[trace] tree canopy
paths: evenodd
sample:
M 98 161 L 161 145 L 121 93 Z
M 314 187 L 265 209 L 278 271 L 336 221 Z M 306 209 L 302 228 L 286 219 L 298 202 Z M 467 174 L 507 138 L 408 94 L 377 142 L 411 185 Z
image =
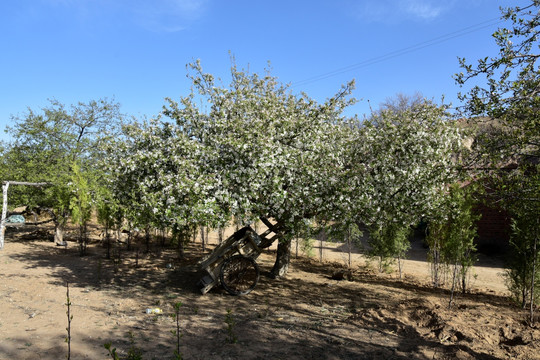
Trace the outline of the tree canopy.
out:
M 478 79 L 481 85 L 476 85 L 466 92 L 460 94 L 460 98 L 463 102 L 463 114 L 469 117 L 478 117 L 478 120 L 486 120 L 481 126 L 483 135 L 476 140 L 481 151 L 491 155 L 483 158 L 492 163 L 517 159 L 538 163 L 540 156 L 540 117 L 538 111 L 540 103 L 539 89 L 540 83 L 540 68 L 537 62 L 540 56 L 539 47 L 539 31 L 540 15 L 539 10 L 540 2 L 535 0 L 525 7 L 502 8 L 502 18 L 511 22 L 511 26 L 498 29 L 492 36 L 500 50 L 497 56 L 480 59 L 475 66 L 467 63 L 466 59 L 461 58 L 460 63 L 464 71 L 456 75 L 457 83 L 464 88 L 472 78 Z
M 119 104 L 105 99 L 78 104 L 67 107 L 56 100 L 50 100 L 50 105 L 39 111 L 28 109 L 27 113 L 17 116 L 13 116 L 11 120 L 14 124 L 6 130 L 11 136 L 13 141 L 5 146 L 2 158 L 4 165 L 2 169 L 2 179 L 9 180 L 39 182 L 47 182 L 54 186 L 47 188 L 48 197 L 28 198 L 33 193 L 26 188 L 18 194 L 22 197 L 21 202 L 28 204 L 40 200 L 41 204 L 54 207 L 61 187 L 66 187 L 69 181 L 73 164 L 78 163 L 82 170 L 96 169 L 98 159 L 104 155 L 102 145 L 118 134 L 124 117 L 119 110 Z M 17 198 L 17 192 L 15 193 L 13 199 Z
M 98 162 L 104 155 L 103 145 L 116 136 L 121 128 L 123 117 L 119 110 L 119 104 L 105 99 L 78 104 L 68 107 L 55 100 L 50 100 L 50 105 L 39 111 L 29 109 L 25 115 L 12 117 L 13 126 L 6 129 L 14 140 L 5 146 L 2 156 L 2 163 L 1 177 L 6 181 L 44 182 L 50 185 L 44 188 L 15 188 L 10 191 L 10 201 L 14 203 L 48 208 L 53 216 L 56 227 L 55 238 L 58 243 L 62 243 L 62 229 L 70 213 L 74 209 L 72 196 L 84 197 L 88 194 L 74 194 L 75 187 L 71 186 L 77 168 L 78 178 L 84 177 L 84 183 L 88 184 L 103 178 L 96 173 L 99 171 Z
M 197 92 L 181 99 L 180 103 L 170 100 L 164 113 L 176 122 L 181 131 L 198 143 L 203 151 L 200 166 L 218 184 L 215 201 L 228 210 L 229 214 L 246 222 L 262 217 L 273 218 L 290 228 L 304 219 L 328 213 L 331 207 L 328 197 L 335 192 L 343 165 L 340 154 L 348 137 L 342 125 L 344 119 L 341 113 L 354 100 L 349 98 L 353 83 L 344 86 L 339 93 L 321 104 L 310 98 L 306 94 L 294 95 L 274 78 L 268 74 L 261 76 L 240 71 L 234 65 L 231 72 L 232 80 L 230 86 L 218 86 L 212 75 L 204 73 L 199 62 L 191 65 L 191 80 Z M 201 107 L 197 104 L 201 100 L 208 106 Z
M 127 205 L 134 219 L 143 219 L 149 224 L 182 228 L 204 225 L 217 226 L 233 218 L 246 224 L 260 218 L 273 219 L 279 225 L 285 254 L 292 237 L 310 229 L 314 223 L 338 222 L 364 224 L 378 229 L 395 224 L 404 227 L 412 226 L 437 207 L 437 200 L 446 185 L 454 180 L 456 154 L 460 146 L 461 133 L 443 107 L 428 101 L 415 101 L 414 107 L 402 111 L 384 110 L 361 122 L 343 115 L 343 110 L 355 101 L 351 94 L 354 84 L 348 83 L 334 96 L 320 104 L 306 94 L 297 95 L 268 73 L 262 76 L 245 72 L 232 65 L 230 85 L 224 86 L 196 62 L 189 66 L 193 91 L 178 102 L 169 99 L 162 117 L 149 123 L 126 128 L 126 139 L 115 145 L 108 162 L 113 187 L 119 201 Z

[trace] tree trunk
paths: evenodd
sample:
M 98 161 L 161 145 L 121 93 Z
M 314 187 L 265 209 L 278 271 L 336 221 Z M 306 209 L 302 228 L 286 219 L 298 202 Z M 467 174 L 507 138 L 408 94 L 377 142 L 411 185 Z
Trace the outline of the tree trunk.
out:
M 289 267 L 291 250 L 291 239 L 285 240 L 287 239 L 280 239 L 277 250 L 276 260 L 274 266 L 271 271 L 271 278 L 277 279 L 283 277 L 287 272 Z
M 351 233 L 350 228 L 348 228 L 346 234 L 346 241 L 348 249 L 348 270 L 350 271 L 352 267 L 352 246 Z
M 466 294 L 467 288 L 467 270 L 462 267 L 461 281 L 462 283 L 462 294 Z
M 127 241 L 126 239 L 127 245 L 127 251 L 131 251 L 131 244 L 133 236 L 133 227 L 131 223 L 128 224 Z
M 431 263 L 432 273 L 431 273 L 433 285 L 437 289 L 440 285 L 440 266 L 441 268 L 440 259 L 440 247 L 439 243 L 437 239 L 435 239 L 431 249 L 430 247 L 432 259 L 431 258 Z
M 166 231 L 165 228 L 162 228 L 160 232 L 160 240 L 161 248 L 163 248 L 165 247 L 166 235 L 165 236 Z
M 184 229 L 182 232 L 175 224 L 172 229 L 172 238 L 173 242 L 176 241 L 177 250 L 178 256 L 180 260 L 183 260 L 185 256 L 185 252 L 184 243 L 185 239 L 189 240 L 191 233 L 189 229 L 187 230 Z
M 81 256 L 86 256 L 87 242 L 86 225 L 79 225 L 79 255 Z
M 205 227 L 201 225 L 200 232 L 202 247 L 202 251 L 205 252 L 206 250 L 206 244 L 205 231 Z
M 531 278 L 530 295 L 530 322 L 531 326 L 532 326 L 534 322 L 534 318 L 535 292 L 535 284 L 536 278 L 535 280 L 537 261 L 537 244 L 538 238 L 539 237 L 535 236 L 533 248 L 533 262 Z
M 462 261 L 461 272 L 462 294 L 466 294 L 467 288 L 468 288 L 467 277 L 470 268 L 467 264 L 467 259 L 471 258 L 470 257 L 470 250 L 466 250 L 464 255 L 464 259 Z
M 402 280 L 402 259 L 400 255 L 397 256 L 398 267 L 399 275 L 399 279 Z
M 177 231 L 176 235 L 177 237 L 176 241 L 178 241 L 177 246 L 178 244 L 178 257 L 182 260 L 183 260 L 185 256 L 184 241 L 184 233 L 186 234 L 186 237 L 189 237 L 189 231 L 183 232 L 181 232 Z
M 185 258 L 185 254 L 184 241 L 183 236 L 178 236 L 177 250 L 179 259 L 183 260 Z
M 223 241 L 224 235 L 224 229 L 223 227 L 219 227 L 218 230 L 218 242 L 220 245 Z
M 522 252 L 523 254 L 523 258 L 522 260 L 526 267 L 526 268 L 522 277 L 520 280 L 522 300 L 522 309 L 526 309 L 528 294 L 529 294 L 528 290 L 529 290 L 530 283 L 528 283 L 527 274 L 528 269 L 527 271 L 528 266 L 527 266 L 530 261 L 526 256 L 526 252 Z
M 106 253 L 106 259 L 110 259 L 111 241 L 110 229 L 107 221 L 105 221 L 103 233 L 106 247 L 107 252 Z
M 145 253 L 149 253 L 150 251 L 150 238 L 151 240 L 150 228 L 148 227 L 146 228 L 145 229 L 145 240 L 146 248 Z
M 62 246 L 65 246 L 66 244 L 63 239 L 64 233 L 65 232 L 64 225 L 58 222 L 55 222 L 55 229 L 54 238 L 55 244 Z
M 111 257 L 111 235 L 108 226 L 106 226 L 105 229 L 106 248 L 107 250 L 106 255 L 106 259 L 110 259 Z
M 322 264 L 323 260 L 323 252 L 324 240 L 324 236 L 321 235 L 319 243 L 319 260 Z
M 453 266 L 453 270 L 452 281 L 450 298 L 449 303 L 449 308 L 451 307 L 454 300 L 455 287 L 456 283 L 457 273 L 457 265 L 458 267 L 457 261 Z

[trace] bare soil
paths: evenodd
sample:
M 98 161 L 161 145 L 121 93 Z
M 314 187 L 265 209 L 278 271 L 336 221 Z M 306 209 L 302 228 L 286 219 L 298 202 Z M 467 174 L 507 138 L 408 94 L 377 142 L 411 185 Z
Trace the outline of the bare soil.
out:
M 0 359 L 61 359 L 67 356 L 66 281 L 69 285 L 71 308 L 71 359 L 107 359 L 109 354 L 103 345 L 109 341 L 123 358 L 131 350 L 141 350 L 144 359 L 172 359 L 175 348 L 173 304 L 180 301 L 181 353 L 185 359 L 540 359 L 540 328 L 527 325 L 525 312 L 509 301 L 501 275 L 500 261 L 485 257 L 476 268 L 470 293 L 458 294 L 453 306 L 448 306 L 449 290 L 431 288 L 429 280 L 429 264 L 425 262 L 425 253 L 420 244 L 414 244 L 410 257 L 404 264 L 404 279 L 398 279 L 396 273 L 388 274 L 375 272 L 360 254 L 353 255 L 352 280 L 333 280 L 332 275 L 344 269 L 347 257 L 341 245 L 328 245 L 323 255 L 325 262 L 319 263 L 318 257 L 293 259 L 287 276 L 279 280 L 270 279 L 267 275 L 273 263 L 273 251 L 266 252 L 258 259 L 262 272 L 259 284 L 248 296 L 233 297 L 218 287 L 202 297 L 195 284 L 202 275 L 197 266 L 202 254 L 200 242 L 189 244 L 184 261 L 179 261 L 173 249 L 161 249 L 154 245 L 151 252 L 122 250 L 115 261 L 105 259 L 105 251 L 96 234 L 86 257 L 80 257 L 72 234 L 67 248 L 56 247 L 50 240 L 51 229 L 26 227 L 19 230 L 8 229 L 5 246 L 0 252 Z M 146 308 L 161 308 L 164 314 L 146 314 Z

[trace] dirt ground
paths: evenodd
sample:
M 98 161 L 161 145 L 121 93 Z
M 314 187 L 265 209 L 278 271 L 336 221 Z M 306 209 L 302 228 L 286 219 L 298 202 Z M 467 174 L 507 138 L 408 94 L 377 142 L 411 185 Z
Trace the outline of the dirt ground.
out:
M 109 341 L 122 357 L 140 350 L 144 359 L 172 359 L 175 348 L 173 304 L 180 301 L 181 352 L 184 359 L 520 359 L 540 359 L 540 329 L 528 326 L 525 321 L 526 313 L 513 305 L 508 299 L 501 274 L 501 263 L 497 259 L 483 258 L 475 268 L 471 293 L 457 296 L 454 306 L 448 307 L 449 291 L 444 289 L 433 289 L 429 284 L 429 265 L 425 261 L 425 250 L 416 242 L 404 267 L 404 280 L 399 280 L 396 273 L 381 274 L 373 270 L 361 255 L 353 255 L 353 281 L 331 279 L 332 274 L 343 268 L 347 258 L 340 245 L 327 245 L 320 264 L 317 251 L 314 257 L 293 259 L 288 276 L 277 281 L 267 276 L 273 262 L 273 252 L 265 252 L 258 260 L 262 273 L 258 286 L 249 295 L 234 297 L 217 287 L 203 297 L 195 286 L 201 274 L 196 265 L 202 256 L 200 243 L 189 244 L 185 260 L 178 261 L 174 250 L 154 248 L 149 254 L 122 251 L 117 261 L 105 260 L 105 249 L 96 239 L 89 248 L 89 255 L 80 258 L 75 241 L 70 241 L 67 250 L 54 245 L 46 231 L 27 226 L 19 231 L 8 229 L 5 246 L 0 252 L 0 359 L 63 359 L 67 354 L 66 281 L 69 285 L 71 308 L 71 359 L 106 359 L 109 355 L 103 345 Z M 163 314 L 146 314 L 146 308 L 163 309 Z

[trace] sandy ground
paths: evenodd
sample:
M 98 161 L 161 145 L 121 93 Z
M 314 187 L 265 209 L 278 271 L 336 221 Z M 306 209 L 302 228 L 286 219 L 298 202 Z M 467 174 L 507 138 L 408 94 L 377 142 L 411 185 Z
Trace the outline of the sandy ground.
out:
M 178 261 L 174 250 L 154 248 L 147 254 L 122 250 L 117 261 L 105 260 L 105 249 L 95 240 L 90 247 L 88 256 L 80 257 L 75 243 L 70 241 L 67 249 L 56 247 L 45 231 L 25 231 L 8 230 L 5 247 L 0 253 L 0 359 L 63 359 L 67 354 L 66 281 L 69 285 L 71 308 L 71 359 L 107 359 L 109 354 L 102 344 L 110 342 L 122 358 L 141 350 L 144 359 L 172 359 L 175 348 L 173 303 L 182 302 L 180 310 L 181 354 L 186 359 L 540 359 L 540 329 L 528 326 L 525 321 L 526 313 L 513 305 L 506 296 L 500 260 L 484 257 L 475 268 L 471 291 L 466 295 L 458 294 L 454 306 L 448 307 L 449 292 L 445 289 L 433 289 L 430 285 L 428 264 L 421 244 L 415 242 L 404 265 L 404 279 L 398 279 L 396 273 L 382 274 L 374 271 L 360 254 L 353 255 L 353 281 L 331 279 L 332 274 L 343 268 L 348 258 L 343 245 L 326 243 L 321 264 L 317 248 L 311 260 L 303 256 L 293 260 L 287 278 L 272 281 L 267 275 L 275 255 L 268 250 L 258 259 L 262 272 L 258 287 L 247 296 L 234 297 L 218 287 L 202 297 L 195 284 L 202 275 L 196 264 L 202 258 L 200 243 L 189 244 L 185 260 Z M 157 307 L 164 311 L 162 315 L 146 314 L 146 309 Z

